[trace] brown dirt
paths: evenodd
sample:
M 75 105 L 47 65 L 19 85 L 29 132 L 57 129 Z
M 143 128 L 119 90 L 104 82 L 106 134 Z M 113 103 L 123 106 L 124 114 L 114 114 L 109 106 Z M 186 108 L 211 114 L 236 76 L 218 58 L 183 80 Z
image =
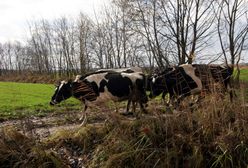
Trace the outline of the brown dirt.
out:
M 0 129 L 2 128 L 9 127 L 13 127 L 24 134 L 25 135 L 30 136 L 34 136 L 34 138 L 38 139 L 42 139 L 46 138 L 60 130 L 68 130 L 80 127 L 81 121 L 79 121 L 81 114 L 80 112 L 74 112 L 71 112 L 54 115 L 43 117 L 32 117 L 21 119 L 13 120 L 9 120 L 1 122 L 0 123 Z M 107 120 L 111 119 L 111 115 L 114 114 L 118 114 L 114 111 L 109 111 L 111 110 L 107 108 L 103 108 L 102 107 L 101 112 L 97 111 L 89 111 L 87 115 L 87 124 L 93 124 L 95 125 L 103 123 Z M 117 115 L 120 117 L 127 118 L 133 118 L 133 116 L 132 115 L 128 116 Z M 124 109 L 120 109 L 121 112 Z
M 25 135 L 29 135 L 36 136 L 36 138 L 42 139 L 47 137 L 56 132 L 57 130 L 62 129 L 70 129 L 80 125 L 80 123 L 79 122 L 71 123 L 73 122 L 69 120 L 67 121 L 64 120 L 64 116 L 63 114 L 61 115 L 53 116 L 41 117 L 43 118 L 36 117 L 32 117 L 23 119 L 13 120 L 9 120 L 2 122 L 0 128 L 9 127 L 13 127 L 17 129 L 19 131 L 25 134 Z

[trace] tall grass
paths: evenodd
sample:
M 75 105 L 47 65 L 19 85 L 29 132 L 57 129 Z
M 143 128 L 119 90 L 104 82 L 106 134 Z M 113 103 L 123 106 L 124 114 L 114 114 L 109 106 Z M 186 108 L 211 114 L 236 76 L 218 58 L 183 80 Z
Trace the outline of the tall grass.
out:
M 48 139 L 37 144 L 33 139 L 19 138 L 24 136 L 14 132 L 12 138 L 6 133 L 1 135 L 2 139 L 0 149 L 0 162 L 13 166 L 18 164 L 26 166 L 25 164 L 49 163 L 52 167 L 65 164 L 69 167 L 68 158 L 73 157 L 82 158 L 85 167 L 128 168 L 173 167 L 193 167 L 200 168 L 209 167 L 216 168 L 247 167 L 248 163 L 248 110 L 246 92 L 248 88 L 241 88 L 232 104 L 227 97 L 221 98 L 215 93 L 208 95 L 198 104 L 189 107 L 187 103 L 183 103 L 180 111 L 167 114 L 165 110 L 161 110 L 161 104 L 160 100 L 151 102 L 148 110 L 150 114 L 143 115 L 140 119 L 132 120 L 113 113 L 106 121 L 100 124 L 90 125 L 86 127 L 72 130 L 67 130 L 59 131 Z M 71 157 L 63 157 L 56 154 L 62 150 L 66 151 L 65 154 Z M 4 162 L 10 158 L 15 158 L 10 162 Z M 37 147 L 39 152 L 34 152 Z M 50 151 L 56 152 L 51 155 Z
M 233 104 L 214 99 L 213 97 L 208 97 L 203 103 L 202 107 L 198 107 L 193 113 L 187 111 L 175 114 L 164 116 L 158 113 L 157 117 L 149 117 L 133 122 L 121 122 L 117 125 L 115 124 L 109 126 L 113 129 L 105 138 L 104 142 L 97 147 L 95 155 L 91 162 L 90 167 L 178 167 L 232 167 L 236 166 L 241 167 L 245 167 L 248 163 L 248 134 L 247 125 L 248 120 L 247 107 L 244 107 L 242 103 L 236 102 Z
M 58 148 L 65 146 L 69 143 L 79 146 L 82 150 L 81 156 L 88 156 L 84 164 L 88 167 L 111 167 L 115 168 L 132 167 L 142 168 L 151 167 L 223 167 L 227 168 L 232 167 L 246 167 L 248 164 L 248 113 L 247 101 L 240 92 L 234 103 L 230 103 L 229 99 L 220 99 L 218 95 L 213 94 L 208 96 L 199 104 L 189 107 L 181 107 L 184 110 L 168 114 L 163 110 L 157 110 L 160 101 L 153 102 L 149 107 L 150 115 L 145 115 L 139 119 L 134 121 L 120 117 L 116 114 L 112 114 L 108 121 L 98 126 L 90 125 L 84 128 L 72 131 L 61 132 L 52 137 L 49 141 L 49 147 L 54 145 Z

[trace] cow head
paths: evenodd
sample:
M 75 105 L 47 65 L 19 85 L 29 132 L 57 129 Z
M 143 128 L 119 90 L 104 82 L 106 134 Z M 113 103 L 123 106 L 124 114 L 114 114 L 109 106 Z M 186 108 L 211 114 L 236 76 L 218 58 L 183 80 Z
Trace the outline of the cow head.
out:
M 151 89 L 149 97 L 152 98 L 153 98 L 159 95 L 163 92 L 168 92 L 167 89 L 166 80 L 164 76 L 162 75 L 158 76 L 152 76 L 150 80 L 149 81 L 150 87 L 150 91 Z
M 70 81 L 61 81 L 56 87 L 54 95 L 53 94 L 52 98 L 50 102 L 50 105 L 54 105 L 60 103 L 62 101 L 67 99 L 72 96 L 72 84 L 71 86 L 72 82 Z

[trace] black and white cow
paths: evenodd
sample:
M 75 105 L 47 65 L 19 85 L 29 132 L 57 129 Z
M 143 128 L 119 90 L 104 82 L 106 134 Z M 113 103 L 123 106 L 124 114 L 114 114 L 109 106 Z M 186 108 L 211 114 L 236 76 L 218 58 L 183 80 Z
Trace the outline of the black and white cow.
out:
M 74 81 L 62 81 L 56 89 L 55 93 L 52 97 L 50 104 L 53 105 L 58 103 L 72 96 L 82 101 L 85 105 L 84 113 L 81 119 L 84 119 L 82 125 L 86 124 L 87 117 L 86 112 L 88 105 L 92 104 L 98 105 L 104 103 L 109 100 L 116 102 L 121 101 L 128 100 L 127 108 L 127 112 L 129 111 L 129 107 L 131 102 L 138 102 L 140 105 L 141 111 L 145 111 L 143 104 L 146 104 L 148 100 L 145 90 L 145 74 L 138 72 L 129 73 L 123 72 L 114 72 L 116 71 L 107 72 L 99 72 L 93 73 L 85 77 L 77 79 Z M 135 107 L 133 107 L 133 112 L 135 111 Z
M 83 81 L 83 79 L 90 75 L 95 74 L 109 72 L 116 72 L 131 73 L 138 72 L 143 73 L 141 68 L 139 67 L 129 67 L 127 68 L 123 68 L 107 69 L 101 69 L 97 70 L 94 72 L 88 73 L 84 75 L 77 75 L 75 80 L 74 81 L 76 82 Z M 133 112 L 136 106 L 136 101 L 128 100 L 128 106 L 127 106 L 129 109 L 129 106 L 132 102 L 132 104 Z M 117 103 L 119 102 L 115 102 L 116 110 L 118 113 L 118 105 Z M 126 113 L 122 113 L 124 114 L 122 115 L 129 114 L 128 111 Z
M 197 64 L 193 65 L 187 64 L 182 65 L 173 67 L 169 71 L 165 70 L 165 72 L 150 78 L 150 82 L 151 92 L 149 96 L 150 97 L 158 96 L 162 93 L 169 93 L 170 101 L 171 101 L 177 98 L 177 103 L 179 103 L 181 99 L 190 95 L 197 94 L 204 92 L 210 92 L 214 83 L 220 84 L 224 91 L 228 91 L 230 94 L 230 98 L 232 102 L 232 92 L 230 89 L 230 78 L 232 74 L 231 68 L 217 65 L 208 65 L 200 64 L 202 65 Z

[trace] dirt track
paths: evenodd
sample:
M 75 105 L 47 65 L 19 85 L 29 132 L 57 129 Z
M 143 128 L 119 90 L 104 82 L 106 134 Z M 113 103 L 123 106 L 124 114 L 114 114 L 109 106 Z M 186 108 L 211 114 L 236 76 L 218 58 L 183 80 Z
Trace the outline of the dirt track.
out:
M 61 129 L 69 129 L 74 128 L 80 125 L 80 123 L 78 122 L 74 123 L 71 121 L 70 120 L 66 121 L 64 119 L 64 115 L 60 115 L 56 116 L 51 116 L 39 118 L 37 117 L 28 118 L 15 120 L 10 120 L 2 122 L 0 127 L 2 128 L 7 127 L 13 127 L 17 129 L 18 131 L 22 132 L 26 135 L 32 135 L 37 137 L 35 138 L 45 138 L 54 133 L 58 130 Z
M 67 113 L 57 114 L 44 117 L 31 117 L 22 119 L 14 120 L 9 120 L 1 122 L 0 123 L 0 128 L 13 127 L 24 134 L 28 136 L 35 136 L 35 138 L 39 139 L 43 139 L 48 137 L 56 132 L 56 131 L 61 130 L 67 130 L 76 128 L 80 127 L 81 121 L 79 121 L 79 120 L 81 113 L 79 112 L 69 112 Z M 87 123 L 90 124 L 99 124 L 103 123 L 107 120 L 110 119 L 110 115 L 117 114 L 116 112 L 111 112 L 107 111 L 110 109 L 102 109 L 102 112 L 89 112 L 87 116 Z M 123 116 L 118 114 L 117 116 L 126 118 Z

